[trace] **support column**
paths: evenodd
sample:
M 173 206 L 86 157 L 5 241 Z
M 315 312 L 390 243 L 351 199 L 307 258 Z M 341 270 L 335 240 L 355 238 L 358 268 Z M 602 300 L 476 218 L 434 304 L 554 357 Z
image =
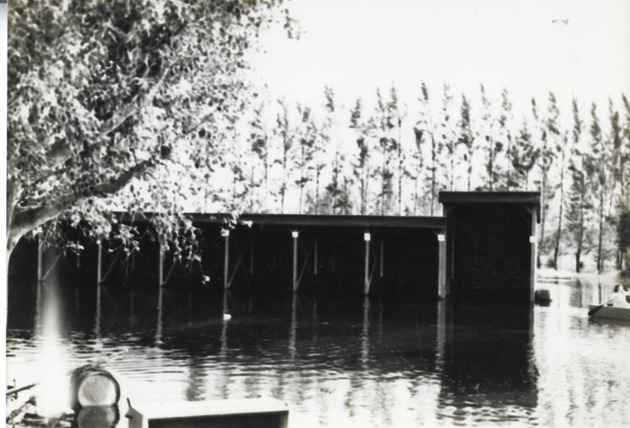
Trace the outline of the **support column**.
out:
M 253 274 L 254 270 L 254 239 L 252 238 L 250 242 L 250 266 L 249 271 L 250 275 Z
M 380 277 L 383 278 L 384 272 L 384 244 L 382 240 L 381 239 L 380 246 Z
M 439 257 L 438 274 L 438 294 L 439 298 L 444 299 L 447 297 L 449 291 L 447 287 L 446 278 L 446 256 L 447 252 L 446 245 L 446 240 L 445 231 L 441 232 L 443 233 L 437 234 L 438 246 Z
M 530 246 L 530 303 L 534 303 L 534 296 L 536 277 L 537 248 L 536 229 L 536 212 L 535 208 L 529 210 L 531 214 L 531 234 L 529 238 Z
M 293 290 L 294 294 L 297 291 L 298 285 L 297 270 L 298 256 L 297 252 L 298 248 L 298 243 L 299 231 L 292 231 L 293 247 L 293 270 L 292 274 L 293 286 Z
M 164 284 L 164 254 L 162 245 L 160 243 L 159 248 L 159 270 L 158 275 L 159 287 L 162 287 Z
M 370 284 L 369 265 L 370 263 L 369 258 L 370 248 L 371 234 L 368 232 L 364 234 L 365 248 L 365 256 L 364 279 L 364 294 L 367 296 L 370 290 Z
M 100 285 L 102 281 L 102 242 L 100 239 L 97 243 L 98 249 L 98 254 L 97 259 L 98 257 L 97 264 L 97 284 Z
M 317 275 L 318 273 L 318 242 L 317 238 L 315 238 L 314 245 L 314 275 Z
M 221 229 L 221 235 L 224 239 L 224 290 L 227 290 L 229 283 L 229 239 L 230 231 L 227 229 Z
M 96 303 L 95 326 L 95 335 L 98 341 L 101 339 L 101 324 L 102 314 L 101 309 L 102 293 L 100 281 L 97 285 Z M 100 240 L 99 243 L 99 250 L 100 248 Z
M 43 247 L 42 240 L 41 236 L 38 236 L 38 252 L 37 277 L 39 283 L 43 280 Z

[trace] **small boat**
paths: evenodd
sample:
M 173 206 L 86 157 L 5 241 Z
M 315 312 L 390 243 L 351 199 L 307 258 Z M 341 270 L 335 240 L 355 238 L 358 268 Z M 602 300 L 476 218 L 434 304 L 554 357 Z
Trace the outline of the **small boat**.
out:
M 617 307 L 609 306 L 603 306 L 589 316 L 593 317 L 614 319 L 630 321 L 630 308 Z M 599 306 L 601 305 L 589 305 L 589 311 Z

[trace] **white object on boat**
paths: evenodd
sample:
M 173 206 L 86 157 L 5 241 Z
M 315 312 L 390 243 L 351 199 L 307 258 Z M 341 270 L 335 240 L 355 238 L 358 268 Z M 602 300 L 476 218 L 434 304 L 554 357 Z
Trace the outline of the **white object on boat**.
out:
M 609 306 L 604 306 L 591 315 L 593 317 L 614 319 L 630 321 L 630 308 L 617 307 Z M 589 310 L 591 310 L 598 307 L 600 305 L 589 305 Z

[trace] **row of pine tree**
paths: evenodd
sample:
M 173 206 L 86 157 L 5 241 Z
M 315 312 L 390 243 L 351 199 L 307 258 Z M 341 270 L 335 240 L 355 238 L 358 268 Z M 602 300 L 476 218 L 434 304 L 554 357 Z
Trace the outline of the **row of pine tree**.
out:
M 476 98 L 463 94 L 456 95 L 446 84 L 435 96 L 423 82 L 416 103 L 410 107 L 403 103 L 395 86 L 384 94 L 377 89 L 373 108 L 368 109 L 360 98 L 348 107 L 339 104 L 332 89 L 325 88 L 322 104 L 316 108 L 281 101 L 264 101 L 252 106 L 249 114 L 244 115 L 245 126 L 237 127 L 239 134 L 226 166 L 232 180 L 220 198 L 231 209 L 251 212 L 398 215 L 439 215 L 437 197 L 440 190 L 537 191 L 541 192 L 541 215 L 539 233 L 539 263 L 558 268 L 559 255 L 572 253 L 577 271 L 582 267 L 584 254 L 591 253 L 600 273 L 607 259 L 620 269 L 624 268 L 624 254 L 630 245 L 630 205 L 628 183 L 630 176 L 630 106 L 626 97 L 621 95 L 619 110 L 612 99 L 604 109 L 594 103 L 584 105 L 574 98 L 569 111 L 563 111 L 552 91 L 542 103 L 532 97 L 526 111 L 517 112 L 506 89 L 493 99 L 482 85 Z

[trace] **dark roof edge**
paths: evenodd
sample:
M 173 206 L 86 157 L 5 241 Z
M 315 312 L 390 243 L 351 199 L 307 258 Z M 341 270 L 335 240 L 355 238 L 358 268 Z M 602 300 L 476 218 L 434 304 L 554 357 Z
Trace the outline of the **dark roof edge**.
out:
M 415 228 L 442 229 L 446 228 L 446 217 L 394 216 L 332 215 L 292 214 L 255 214 L 243 213 L 236 217 L 230 214 L 220 213 L 184 213 L 196 224 L 221 224 L 250 222 L 254 225 L 283 226 L 291 227 L 314 226 L 370 227 Z M 146 212 L 143 216 L 136 216 L 134 221 L 140 223 L 148 222 L 152 215 Z M 119 213 L 122 222 L 131 222 L 131 216 L 127 213 Z
M 518 204 L 533 205 L 540 206 L 540 192 L 535 191 L 527 192 L 512 192 L 500 191 L 492 192 L 488 191 L 468 192 L 444 191 L 440 191 L 438 201 L 443 204 L 495 203 Z
M 540 192 L 536 191 L 522 191 L 518 192 L 496 191 L 480 191 L 470 192 L 440 191 L 438 201 L 446 206 L 450 205 L 463 204 L 485 203 L 492 204 L 516 204 L 529 206 L 535 208 L 537 221 L 541 222 L 541 211 Z

